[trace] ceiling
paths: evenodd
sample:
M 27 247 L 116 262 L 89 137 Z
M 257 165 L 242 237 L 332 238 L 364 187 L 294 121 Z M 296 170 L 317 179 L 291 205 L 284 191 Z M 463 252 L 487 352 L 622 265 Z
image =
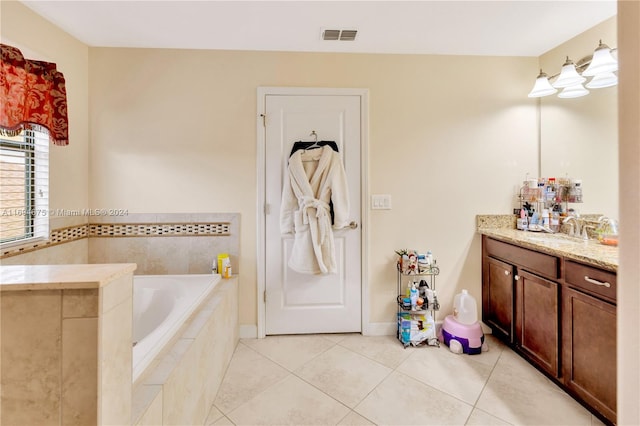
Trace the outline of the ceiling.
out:
M 223 1 L 211 0 L 189 1 L 178 0 L 168 1 L 143 0 L 139 1 L 61 0 L 20 0 L 26 6 L 89 46 L 198 49 L 387 53 L 511 56 L 538 56 L 616 14 L 616 1 L 519 1 L 515 0 L 487 1 L 478 0 L 464 1 Z M 357 29 L 356 41 L 322 41 L 321 34 L 323 29 Z

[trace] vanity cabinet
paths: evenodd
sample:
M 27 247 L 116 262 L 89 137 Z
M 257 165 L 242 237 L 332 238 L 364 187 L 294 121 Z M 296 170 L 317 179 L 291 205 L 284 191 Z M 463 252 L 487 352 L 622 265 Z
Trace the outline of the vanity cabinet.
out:
M 616 273 L 566 258 L 562 254 L 554 255 L 502 241 L 482 235 L 482 321 L 491 328 L 494 335 L 504 341 L 531 363 L 546 373 L 560 386 L 610 423 L 616 423 Z
M 562 347 L 563 365 L 562 371 L 564 384 L 568 389 L 602 414 L 610 421 L 616 423 L 616 307 L 615 303 L 616 285 L 616 274 L 571 261 L 565 261 L 565 284 L 562 295 L 563 303 L 563 343 Z
M 560 285 L 556 282 L 551 281 L 523 271 L 518 274 L 516 285 L 515 322 L 515 344 L 529 359 L 554 377 L 559 377 L 559 339 L 560 335 L 559 320 Z
M 483 322 L 492 328 L 493 334 L 505 341 L 509 342 L 513 342 L 513 311 L 514 289 L 513 282 L 515 274 L 515 267 L 512 265 L 488 256 L 485 256 L 483 260 L 483 269 L 484 273 L 482 297 L 483 301 L 482 318 Z
M 554 281 L 560 275 L 560 258 L 492 239 L 483 236 L 483 322 L 492 328 L 493 334 L 510 344 L 533 363 L 554 377 L 559 377 L 560 334 L 559 317 L 560 285 Z

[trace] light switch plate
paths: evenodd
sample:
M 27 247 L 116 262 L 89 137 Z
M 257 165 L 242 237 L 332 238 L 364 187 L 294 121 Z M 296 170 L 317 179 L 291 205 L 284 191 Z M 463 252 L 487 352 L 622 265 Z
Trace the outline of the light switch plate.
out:
M 391 194 L 375 194 L 371 196 L 371 210 L 391 210 Z

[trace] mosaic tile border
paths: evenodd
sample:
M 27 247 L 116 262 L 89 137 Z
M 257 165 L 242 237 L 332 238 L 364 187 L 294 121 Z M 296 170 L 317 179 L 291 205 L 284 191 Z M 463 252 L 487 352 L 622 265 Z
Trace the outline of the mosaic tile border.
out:
M 89 224 L 89 237 L 144 237 L 167 236 L 230 236 L 230 223 L 226 222 L 218 223 L 129 223 L 107 224 Z
M 205 223 L 197 222 L 195 223 L 129 223 L 107 224 L 86 224 L 55 229 L 51 230 L 49 239 L 31 245 L 4 249 L 0 255 L 0 259 L 6 258 L 86 238 L 109 238 L 132 237 L 174 237 L 178 236 L 195 237 L 230 236 L 231 222 L 209 222 Z
M 84 225 L 73 226 L 55 229 L 51 230 L 50 233 L 49 239 L 44 241 L 40 241 L 32 245 L 16 247 L 15 248 L 11 247 L 3 250 L 0 256 L 0 259 L 22 254 L 50 247 L 78 240 L 88 237 L 88 226 L 83 224 Z

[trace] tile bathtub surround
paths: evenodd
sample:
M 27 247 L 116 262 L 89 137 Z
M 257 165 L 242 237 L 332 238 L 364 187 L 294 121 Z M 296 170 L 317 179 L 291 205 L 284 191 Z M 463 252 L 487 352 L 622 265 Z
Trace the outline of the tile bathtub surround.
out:
M 264 339 L 242 339 L 237 347 L 205 424 L 266 425 L 300 424 L 347 425 L 400 425 L 417 424 L 486 425 L 490 424 L 601 425 L 600 421 L 524 360 L 491 336 L 486 335 L 490 351 L 477 355 L 455 355 L 446 346 L 405 348 L 392 336 L 371 337 L 354 334 L 333 335 L 269 336 Z M 302 361 L 293 360 L 289 352 L 297 344 L 304 356 Z
M 220 253 L 229 253 L 234 274 L 239 273 L 238 263 L 240 236 L 240 215 L 235 213 L 210 213 L 188 214 L 175 214 L 132 214 L 120 217 L 98 217 L 92 222 L 89 240 L 89 263 L 100 263 L 134 262 L 138 264 L 137 274 L 145 275 L 168 274 L 199 274 L 210 273 L 213 259 Z
M 221 281 L 201 306 L 182 327 L 173 343 L 160 353 L 149 369 L 136 381 L 133 393 L 133 403 L 132 424 L 141 425 L 170 424 L 203 424 L 214 399 L 238 341 L 238 277 Z
M 1 366 L 0 383 L 2 391 L 0 424 L 58 424 L 79 425 L 102 424 L 124 424 L 128 422 L 131 408 L 131 337 L 132 277 L 135 264 L 119 265 L 76 265 L 2 266 L 0 287 L 1 323 L 0 359 L 4 361 Z
M 42 261 L 42 250 L 88 239 L 89 245 L 84 247 L 84 258 L 88 257 L 90 263 L 99 263 L 122 262 L 120 259 L 108 260 L 107 252 L 111 249 L 110 245 L 118 245 L 110 238 L 143 239 L 144 243 L 132 243 L 144 249 L 148 246 L 146 240 L 155 237 L 178 237 L 187 239 L 171 244 L 180 251 L 186 251 L 196 255 L 196 259 L 177 273 L 209 273 L 211 268 L 210 259 L 204 263 L 204 257 L 197 259 L 198 250 L 206 250 L 208 256 L 219 253 L 229 253 L 235 271 L 237 272 L 239 249 L 239 214 L 231 213 L 214 213 L 180 214 L 132 214 L 120 216 L 90 216 L 88 224 L 85 217 L 55 217 L 51 219 L 51 229 L 49 239 L 29 245 L 4 248 L 0 254 L 0 259 L 8 259 L 15 258 L 14 264 L 73 263 L 73 259 L 78 257 L 77 253 L 68 254 L 66 262 Z M 95 239 L 100 239 L 99 243 L 92 244 Z M 149 269 L 153 270 L 158 269 L 151 265 Z M 30 258 L 22 258 L 26 253 Z M 168 273 L 161 270 L 156 273 Z M 206 240 L 193 241 L 197 238 Z M 125 258 L 124 262 L 132 262 Z M 159 259 L 160 263 L 167 259 Z M 155 246 L 163 244 L 156 242 Z

